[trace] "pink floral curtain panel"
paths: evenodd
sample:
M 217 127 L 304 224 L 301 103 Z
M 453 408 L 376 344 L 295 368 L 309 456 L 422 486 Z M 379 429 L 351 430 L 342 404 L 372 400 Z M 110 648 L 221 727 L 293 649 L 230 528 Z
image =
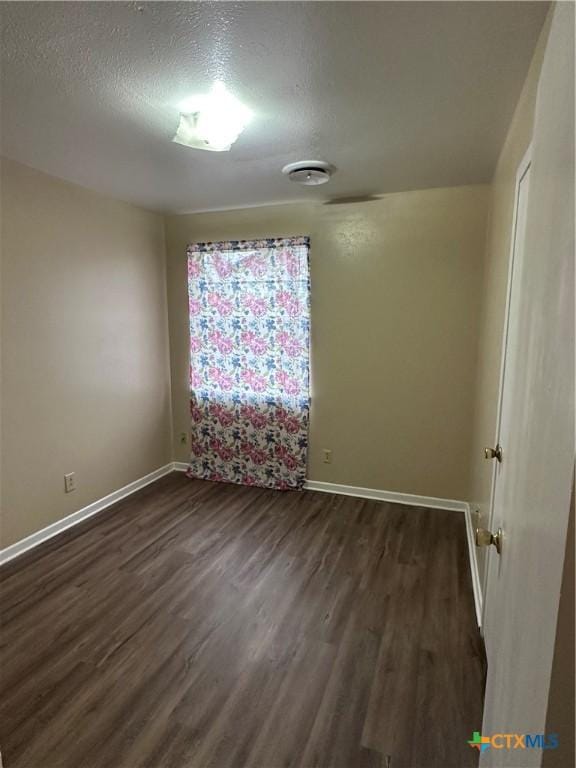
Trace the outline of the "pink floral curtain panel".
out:
M 302 488 L 306 475 L 309 410 L 309 238 L 294 238 L 195 244 L 188 247 L 188 273 L 190 336 L 190 376 L 192 431 L 191 459 L 188 476 L 282 489 Z

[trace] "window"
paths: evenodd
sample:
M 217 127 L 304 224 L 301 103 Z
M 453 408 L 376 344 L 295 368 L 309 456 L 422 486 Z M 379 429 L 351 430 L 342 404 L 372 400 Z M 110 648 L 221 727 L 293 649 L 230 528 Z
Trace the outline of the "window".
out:
M 195 244 L 188 247 L 188 276 L 190 331 L 190 377 L 192 432 L 192 452 L 189 476 L 279 488 L 300 488 L 305 482 L 309 407 L 309 298 L 308 237 Z

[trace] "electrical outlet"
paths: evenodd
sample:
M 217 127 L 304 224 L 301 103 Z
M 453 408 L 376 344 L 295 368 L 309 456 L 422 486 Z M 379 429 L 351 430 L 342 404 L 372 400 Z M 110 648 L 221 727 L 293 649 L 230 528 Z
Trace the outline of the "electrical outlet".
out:
M 182 432 L 181 434 L 180 432 L 180 444 L 185 445 L 187 444 L 188 438 L 187 434 L 186 432 Z
M 68 493 L 72 492 L 76 490 L 76 486 L 75 473 L 64 474 L 64 480 L 65 492 Z
M 332 450 L 330 449 L 323 449 L 323 463 L 329 464 L 332 463 Z

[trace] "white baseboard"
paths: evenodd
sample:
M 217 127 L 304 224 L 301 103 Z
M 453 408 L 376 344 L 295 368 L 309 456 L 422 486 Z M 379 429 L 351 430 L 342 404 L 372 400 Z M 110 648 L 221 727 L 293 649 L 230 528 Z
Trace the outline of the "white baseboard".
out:
M 472 521 L 470 505 L 466 504 L 465 514 L 466 530 L 470 565 L 475 606 L 478 627 L 482 628 L 483 599 L 482 586 L 478 568 L 477 551 L 474 538 L 474 533 Z
M 468 503 L 462 501 L 394 492 L 337 484 L 309 480 L 305 482 L 304 489 L 314 491 L 371 499 L 415 506 L 421 506 L 448 510 L 465 511 Z M 183 462 L 174 462 L 174 471 L 186 471 L 190 464 Z
M 83 508 L 59 520 L 0 551 L 0 565 L 5 563 L 15 558 L 73 526 L 85 520 L 169 473 L 174 470 L 174 464 L 170 463 L 113 492 Z
M 306 481 L 305 489 L 310 490 L 364 498 L 408 505 L 459 511 L 465 511 L 467 505 L 466 502 L 427 496 L 422 496 L 396 492 L 323 482 L 315 481 Z

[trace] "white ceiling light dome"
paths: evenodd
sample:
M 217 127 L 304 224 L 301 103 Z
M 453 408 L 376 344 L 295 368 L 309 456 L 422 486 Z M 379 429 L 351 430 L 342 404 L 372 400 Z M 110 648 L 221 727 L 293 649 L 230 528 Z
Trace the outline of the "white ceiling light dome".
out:
M 212 90 L 209 94 L 195 96 L 188 99 L 180 105 L 180 120 L 176 134 L 173 139 L 174 142 L 194 148 L 212 151 L 228 151 L 244 129 L 252 117 L 252 112 L 229 92 L 222 81 L 215 81 Z
M 314 186 L 326 183 L 330 180 L 331 176 L 335 169 L 327 162 L 315 160 L 309 160 L 292 163 L 287 165 L 282 169 L 282 173 L 288 176 L 290 180 L 305 186 Z

